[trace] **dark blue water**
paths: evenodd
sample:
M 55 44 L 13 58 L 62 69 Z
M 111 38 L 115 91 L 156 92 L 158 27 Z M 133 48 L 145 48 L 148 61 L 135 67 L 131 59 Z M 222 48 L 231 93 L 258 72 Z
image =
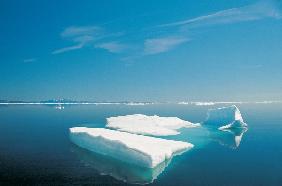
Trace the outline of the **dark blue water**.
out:
M 140 113 L 149 115 L 174 116 L 194 122 L 204 121 L 207 109 L 222 106 L 202 106 L 163 104 L 161 105 L 133 106 L 119 105 L 80 105 L 67 107 L 63 110 L 57 110 L 53 107 L 43 106 L 0 106 L 0 185 L 129 185 L 136 183 L 155 185 L 193 185 L 204 186 L 208 185 L 215 186 L 260 185 L 277 186 L 282 185 L 282 104 L 246 104 L 238 105 L 245 121 L 249 126 L 247 131 L 222 132 L 208 129 L 183 129 L 181 135 L 166 138 L 187 141 L 195 144 L 195 148 L 162 164 L 154 170 L 137 167 L 106 157 L 86 151 L 72 144 L 69 139 L 68 129 L 75 126 L 104 127 L 106 118 L 112 116 Z

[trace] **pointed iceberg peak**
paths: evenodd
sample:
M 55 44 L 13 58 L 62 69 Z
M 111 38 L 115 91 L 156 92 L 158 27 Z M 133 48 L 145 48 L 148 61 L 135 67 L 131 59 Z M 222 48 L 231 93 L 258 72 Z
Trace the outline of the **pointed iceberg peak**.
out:
M 243 120 L 241 113 L 237 106 L 233 105 L 232 106 L 213 109 L 208 110 L 207 115 L 206 121 L 203 123 L 208 124 L 217 127 L 218 127 L 219 130 L 221 130 L 233 128 L 242 128 L 247 127 L 247 125 Z

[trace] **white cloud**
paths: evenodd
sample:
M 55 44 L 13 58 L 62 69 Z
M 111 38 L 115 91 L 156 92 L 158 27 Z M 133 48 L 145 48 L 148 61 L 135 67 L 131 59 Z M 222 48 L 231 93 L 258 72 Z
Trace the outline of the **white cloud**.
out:
M 35 58 L 31 58 L 27 59 L 24 59 L 23 61 L 24 63 L 28 63 L 37 61 L 37 59 Z
M 144 44 L 137 45 L 139 46 L 134 45 L 136 49 L 132 50 L 140 55 L 151 55 L 165 52 L 170 50 L 179 45 L 189 41 L 187 37 L 187 31 L 190 31 L 190 28 L 197 28 L 211 25 L 228 24 L 240 22 L 252 21 L 267 18 L 279 19 L 282 18 L 281 13 L 277 5 L 275 0 L 264 0 L 251 5 L 223 10 L 210 14 L 182 21 L 161 25 L 153 28 L 162 34 L 165 28 L 170 33 L 166 33 L 171 36 L 156 38 L 151 38 L 140 41 Z M 123 36 L 124 33 L 120 32 L 116 33 L 108 33 L 102 28 L 98 26 L 93 26 L 74 26 L 68 27 L 62 31 L 61 35 L 62 39 L 73 42 L 68 46 L 53 51 L 52 54 L 58 54 L 83 48 L 88 46 L 93 46 L 104 49 L 112 53 L 119 53 L 131 48 L 126 45 L 113 41 Z M 134 34 L 138 35 L 138 30 Z
M 184 37 L 165 37 L 163 38 L 157 38 L 149 39 L 145 40 L 144 47 L 144 54 L 146 55 L 150 55 L 165 52 L 171 49 L 172 49 L 178 45 L 179 45 L 188 41 L 189 41 L 189 39 Z
M 70 26 L 72 27 L 67 27 L 61 34 L 62 37 L 73 37 L 85 35 L 95 35 L 101 32 L 103 30 L 99 27 L 95 26 Z
M 126 45 L 116 42 L 106 42 L 108 43 L 103 43 L 95 45 L 96 48 L 101 48 L 109 51 L 110 52 L 115 53 L 119 53 L 123 51 L 127 48 Z
M 70 26 L 72 27 L 68 27 L 60 34 L 63 40 L 64 39 L 73 42 L 73 45 L 61 48 L 53 51 L 52 54 L 58 54 L 75 50 L 80 49 L 93 43 L 103 39 L 109 38 L 113 38 L 122 36 L 123 33 L 120 32 L 116 33 L 105 33 L 104 29 L 100 27 L 94 26 Z M 95 45 L 96 48 L 102 48 L 114 53 L 117 53 L 123 50 L 124 47 L 125 46 L 116 42 L 107 42 L 109 43 L 104 43 Z
M 80 36 L 73 38 L 74 43 L 75 42 L 82 43 L 86 43 L 94 40 L 94 37 L 92 36 L 86 35 L 82 35 L 84 36 Z
M 93 41 L 96 39 L 100 39 L 98 38 L 101 37 L 102 33 L 102 29 L 100 27 L 92 26 L 87 26 L 77 27 L 72 26 L 67 28 L 61 33 L 61 38 L 70 40 L 75 44 L 71 46 L 61 48 L 53 51 L 52 54 L 58 54 L 75 50 L 83 48 L 84 46 Z
M 277 6 L 276 5 L 275 1 L 267 0 L 269 1 L 259 1 L 258 3 L 247 6 L 219 11 L 205 16 L 200 16 L 195 18 L 163 25 L 159 25 L 162 27 L 173 26 L 191 26 L 198 27 L 207 25 L 232 23 L 248 21 L 259 20 L 265 18 L 274 18 L 279 19 L 281 18 L 281 14 Z
M 53 51 L 52 54 L 58 54 L 74 50 L 81 49 L 84 45 L 85 44 L 81 43 L 80 44 L 67 47 L 59 49 Z

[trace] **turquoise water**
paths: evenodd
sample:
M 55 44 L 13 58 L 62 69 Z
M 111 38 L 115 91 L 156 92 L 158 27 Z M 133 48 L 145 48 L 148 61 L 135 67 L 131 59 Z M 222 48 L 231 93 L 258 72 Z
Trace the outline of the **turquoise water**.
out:
M 165 138 L 187 141 L 195 144 L 195 148 L 171 159 L 154 169 L 147 169 L 127 164 L 111 158 L 88 152 L 72 144 L 69 139 L 68 129 L 75 126 L 104 127 L 106 118 L 112 116 L 140 113 L 141 114 L 165 116 L 175 116 L 193 122 L 200 122 L 205 119 L 207 110 L 211 108 L 220 107 L 226 105 L 202 106 L 167 104 L 141 106 L 113 105 L 78 105 L 66 107 L 62 110 L 58 110 L 52 107 L 38 105 L 0 106 L 0 185 L 132 185 L 136 184 L 161 185 L 197 185 L 202 186 L 210 185 L 214 186 L 255 185 L 272 185 L 277 186 L 282 184 L 282 104 L 244 104 L 238 105 L 245 121 L 249 126 L 247 131 L 229 131 L 223 132 L 208 128 L 188 129 L 183 129 L 180 135 Z

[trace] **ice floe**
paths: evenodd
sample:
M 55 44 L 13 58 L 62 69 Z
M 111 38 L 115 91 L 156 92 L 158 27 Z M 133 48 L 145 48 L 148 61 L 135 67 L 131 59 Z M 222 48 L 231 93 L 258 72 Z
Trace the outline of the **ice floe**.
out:
M 130 103 L 125 103 L 125 105 L 132 106 L 142 106 L 154 104 L 152 103 L 138 102 L 128 102 Z
M 209 109 L 207 115 L 206 121 L 203 123 L 208 124 L 217 127 L 221 130 L 235 128 L 242 128 L 247 127 L 247 124 L 244 122 L 239 109 L 235 105 L 231 105 L 233 106 L 219 108 L 215 109 Z
M 109 156 L 120 160 L 129 163 L 134 164 L 138 166 L 144 167 L 153 168 L 165 161 L 182 152 L 192 148 L 194 145 L 190 143 L 186 142 L 170 140 L 162 139 L 154 137 L 145 136 L 112 130 L 108 129 L 98 128 L 75 127 L 70 129 L 70 138 L 72 142 L 81 147 L 90 151 Z
M 160 117 L 156 115 L 152 116 L 149 116 L 141 114 L 133 114 L 135 115 L 130 115 L 113 117 L 107 118 L 107 122 L 106 127 L 109 128 L 127 132 L 131 133 L 147 135 L 158 136 L 164 136 L 175 135 L 179 134 L 178 128 L 179 129 L 184 127 L 187 128 L 198 127 L 201 125 L 199 124 L 195 124 L 188 121 L 183 120 L 176 117 Z
M 176 104 L 185 105 L 189 105 L 190 103 L 191 102 L 186 102 L 182 101 L 184 102 L 179 102 Z
M 214 105 L 217 103 L 213 102 L 191 102 L 191 104 L 193 104 L 197 106 L 207 106 Z

